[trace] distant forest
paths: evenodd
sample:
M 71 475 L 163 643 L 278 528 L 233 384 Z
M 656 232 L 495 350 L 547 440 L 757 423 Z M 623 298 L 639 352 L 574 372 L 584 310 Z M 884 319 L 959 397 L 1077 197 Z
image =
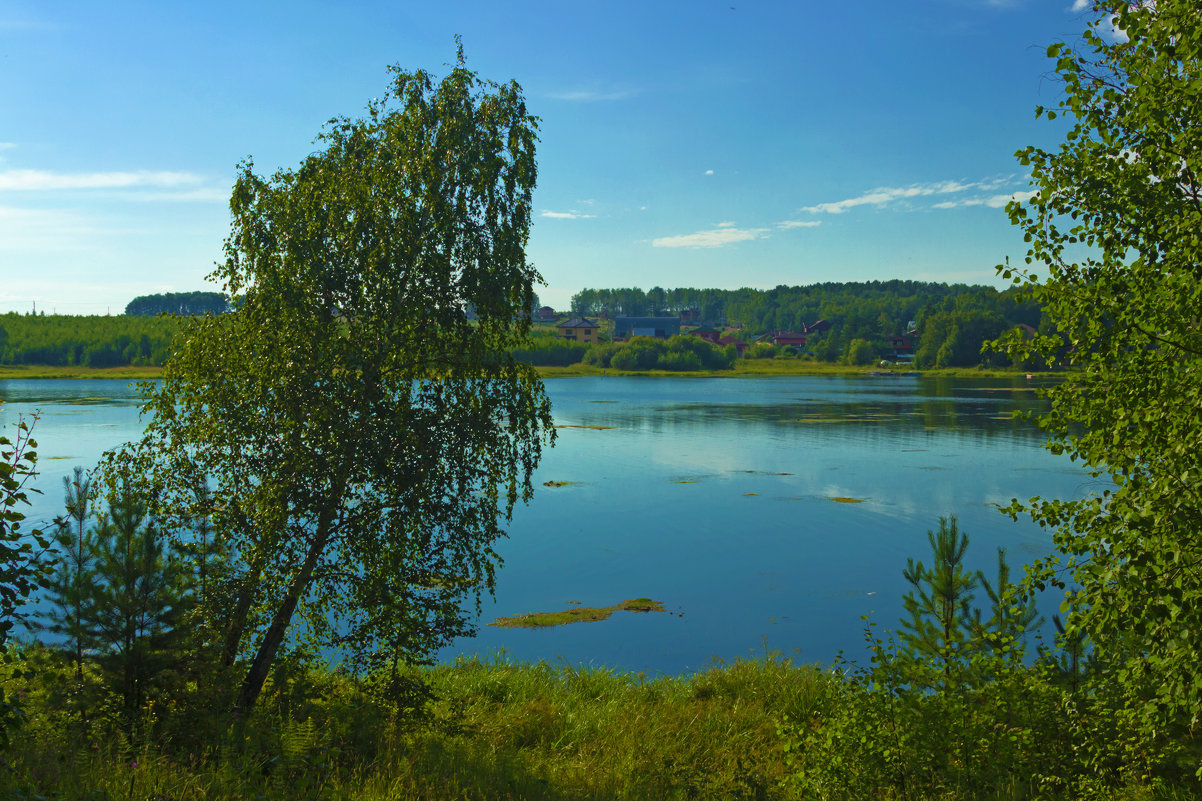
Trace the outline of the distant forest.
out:
M 991 287 L 896 280 L 853 283 L 829 283 L 764 290 L 748 289 L 584 289 L 571 298 L 571 314 L 591 316 L 660 316 L 695 310 L 695 322 L 739 327 L 738 338 L 748 341 L 759 334 L 775 331 L 803 331 L 822 319 L 831 325 L 822 334 L 808 334 L 807 358 L 831 362 L 864 363 L 890 355 L 889 338 L 909 335 L 918 367 L 1010 366 L 1002 357 L 980 351 L 983 343 L 1022 325 L 1024 333 L 1051 333 L 1036 302 L 1022 299 L 1012 290 L 999 291 Z M 220 293 L 192 292 L 141 296 L 130 302 L 124 316 L 0 315 L 0 364 L 103 367 L 162 364 L 172 353 L 172 341 L 181 326 L 178 318 L 153 316 L 165 312 L 183 316 L 228 312 L 229 304 Z M 566 365 L 585 361 L 591 346 L 563 340 L 546 331 L 536 334 L 529 346 L 514 354 L 532 364 Z M 787 351 L 761 346 L 748 352 L 758 358 L 794 356 Z
M 161 366 L 172 353 L 172 341 L 180 329 L 180 320 L 166 315 L 190 316 L 225 313 L 230 310 L 230 304 L 222 293 L 197 291 L 155 294 L 136 297 L 128 304 L 124 316 L 83 316 L 7 313 L 0 316 L 0 365 L 77 366 L 100 368 L 132 366 Z
M 230 310 L 230 303 L 223 294 L 216 292 L 195 291 L 187 292 L 155 294 L 136 297 L 126 305 L 125 314 L 131 316 L 152 316 L 165 313 L 180 315 L 222 314 Z
M 167 317 L 36 315 L 9 313 L 0 315 L 0 364 L 15 364 L 49 366 L 80 366 L 102 368 L 135 365 L 160 366 L 171 354 L 171 343 L 179 328 L 178 319 Z

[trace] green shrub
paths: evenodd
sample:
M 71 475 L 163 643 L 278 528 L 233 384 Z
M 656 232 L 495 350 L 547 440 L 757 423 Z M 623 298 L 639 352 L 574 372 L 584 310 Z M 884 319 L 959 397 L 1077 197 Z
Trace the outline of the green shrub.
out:
M 682 372 L 731 369 L 733 359 L 726 349 L 717 347 L 697 336 L 677 335 L 665 340 L 648 337 L 634 337 L 627 342 L 594 347 L 585 358 L 585 363 L 622 370 L 635 371 L 660 370 Z
M 773 358 L 777 355 L 778 351 L 777 347 L 772 342 L 758 342 L 751 345 L 745 352 L 745 358 L 760 359 Z
M 878 359 L 878 351 L 870 341 L 863 339 L 853 339 L 848 345 L 844 353 L 843 360 L 845 364 L 859 366 L 871 364 Z
M 547 333 L 537 333 L 532 335 L 527 346 L 513 349 L 512 354 L 517 361 L 536 366 L 564 366 L 580 363 L 591 349 L 588 344 L 567 339 Z
M 596 344 L 589 348 L 584 357 L 583 362 L 586 364 L 604 368 L 610 367 L 613 355 L 621 350 L 623 344 L 617 343 Z

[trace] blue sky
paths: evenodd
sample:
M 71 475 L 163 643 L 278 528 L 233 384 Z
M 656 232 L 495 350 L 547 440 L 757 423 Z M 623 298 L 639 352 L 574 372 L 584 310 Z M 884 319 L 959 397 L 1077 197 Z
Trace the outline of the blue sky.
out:
M 1052 147 L 1064 137 L 1065 124 L 1034 120 L 1034 106 L 1054 104 L 1060 94 L 1045 47 L 1078 36 L 1088 19 L 1081 0 L 927 0 L 844 3 L 682 0 L 531 0 L 479 2 L 287 3 L 0 2 L 0 311 L 37 309 L 77 314 L 119 313 L 136 294 L 203 289 L 228 229 L 228 194 L 238 160 L 252 155 L 260 172 L 293 166 L 310 151 L 323 122 L 336 115 L 355 115 L 387 86 L 387 64 L 444 72 L 461 33 L 469 67 L 491 80 L 518 80 L 541 123 L 536 217 L 527 254 L 546 278 L 539 296 L 559 309 L 584 286 L 751 286 L 897 278 L 995 284 L 994 266 L 1007 257 L 1022 262 L 1026 247 L 1000 207 L 1028 183 L 1012 153 L 1028 143 Z

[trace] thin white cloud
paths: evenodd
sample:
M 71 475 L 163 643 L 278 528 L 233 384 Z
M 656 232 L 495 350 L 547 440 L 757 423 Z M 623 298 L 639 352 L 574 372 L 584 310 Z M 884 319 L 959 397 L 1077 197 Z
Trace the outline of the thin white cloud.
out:
M 873 206 L 879 208 L 916 198 L 960 193 L 973 190 L 982 191 L 994 190 L 1009 182 L 1012 178 L 992 178 L 974 182 L 945 181 L 923 184 L 916 184 L 904 187 L 880 187 L 858 196 L 841 200 L 802 207 L 801 211 L 811 213 L 840 214 L 860 206 Z M 950 208 L 958 203 L 942 202 L 935 207 Z
M 556 219 L 581 219 L 594 218 L 596 215 L 581 213 L 575 210 L 564 212 L 560 212 L 547 210 L 540 213 L 541 217 Z
M 1092 4 L 1091 0 L 1074 0 L 1073 4 L 1070 11 L 1076 13 L 1084 11 L 1090 8 Z
M 172 188 L 200 184 L 203 178 L 192 173 L 184 172 L 155 171 L 75 173 L 56 173 L 40 170 L 23 169 L 0 172 L 0 189 L 14 191 L 40 191 L 145 187 Z
M 572 90 L 550 93 L 546 95 L 552 99 L 574 102 L 596 102 L 615 101 L 627 99 L 638 94 L 638 90 L 630 89 L 616 89 L 608 91 L 586 90 Z
M 716 227 L 721 228 L 728 228 L 733 227 L 737 224 L 733 221 L 724 221 L 716 224 Z
M 653 247 L 681 248 L 711 248 L 720 247 L 739 242 L 753 240 L 760 238 L 766 234 L 769 229 L 761 228 L 742 229 L 733 227 L 723 227 L 684 235 L 679 235 L 654 239 L 652 243 Z
M 138 202 L 166 202 L 170 203 L 187 202 L 199 202 L 203 203 L 216 202 L 227 202 L 230 198 L 230 193 L 228 189 L 212 188 L 198 188 L 184 191 L 164 192 L 144 192 L 140 191 L 124 193 L 119 196 L 121 199 Z
M 705 170 L 704 175 L 705 175 L 709 176 L 714 174 L 714 170 L 712 169 L 709 169 Z
M 979 196 L 935 203 L 932 208 L 941 210 L 965 207 L 982 206 L 993 208 L 1003 208 L 1012 200 L 1027 201 L 1039 193 L 1032 191 L 998 194 L 987 196 Z
M 815 220 L 804 221 L 794 220 L 786 220 L 775 223 L 777 229 L 785 230 L 797 228 L 807 228 L 820 226 L 823 222 Z
M 130 232 L 86 217 L 73 210 L 28 209 L 4 206 L 0 206 L 0 252 L 28 251 L 41 252 L 84 251 L 93 246 L 99 238 L 125 234 Z
M 1026 203 L 1040 193 L 1033 191 L 1025 191 L 1008 194 L 1001 194 L 992 196 L 984 200 L 984 205 L 993 208 L 1003 208 L 1013 200 Z

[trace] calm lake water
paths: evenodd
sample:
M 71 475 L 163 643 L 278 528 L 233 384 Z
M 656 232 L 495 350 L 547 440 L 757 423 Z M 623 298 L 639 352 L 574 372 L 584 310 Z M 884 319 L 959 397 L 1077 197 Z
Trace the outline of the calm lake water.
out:
M 939 515 L 956 515 L 971 538 L 969 562 L 993 576 L 997 547 L 1004 547 L 1015 567 L 1049 551 L 1051 535 L 1028 522 L 1011 522 L 992 506 L 1018 496 L 1079 497 L 1095 488 L 1092 480 L 1068 461 L 1045 452 L 1034 425 L 1012 419 L 1011 411 L 1043 408 L 1026 379 L 940 379 L 885 377 L 809 377 L 762 379 L 606 378 L 550 379 L 546 383 L 559 429 L 559 445 L 545 454 L 533 503 L 515 511 L 510 538 L 497 547 L 507 563 L 499 573 L 495 600 L 485 599 L 479 634 L 439 653 L 444 660 L 472 652 L 648 671 L 678 674 L 769 649 L 806 661 L 829 661 L 841 650 L 850 658 L 863 658 L 864 614 L 886 627 L 896 626 L 907 586 L 901 574 L 909 555 L 930 562 L 926 531 L 937 527 Z M 61 510 L 61 479 L 76 464 L 93 467 L 103 451 L 139 435 L 139 393 L 124 381 L 9 381 L 0 381 L 0 424 L 9 429 L 19 414 L 42 413 L 36 428 L 41 472 L 32 518 L 49 519 Z M 502 629 L 485 625 L 498 616 L 567 609 L 571 602 L 604 607 L 634 596 L 661 600 L 672 614 L 617 613 L 608 620 L 540 630 Z M 1041 604 L 1049 619 L 1061 599 L 1048 595 Z M 559 488 L 543 482 L 573 482 Z

